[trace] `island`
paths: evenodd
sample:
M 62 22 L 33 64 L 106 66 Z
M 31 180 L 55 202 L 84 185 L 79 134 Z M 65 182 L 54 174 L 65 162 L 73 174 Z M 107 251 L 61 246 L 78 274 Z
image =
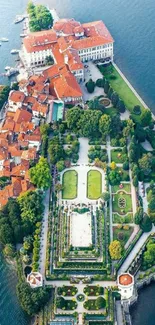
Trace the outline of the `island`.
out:
M 0 87 L 0 107 L 1 111 L 0 136 L 0 241 L 6 259 L 15 259 L 18 273 L 17 295 L 24 311 L 31 316 L 35 316 L 34 324 L 67 325 L 97 325 L 132 324 L 129 309 L 138 299 L 137 289 L 155 279 L 155 141 L 154 117 L 150 110 L 114 62 L 114 41 L 103 21 L 81 23 L 73 19 L 59 18 L 55 10 L 28 2 L 28 14 L 24 21 L 25 32 L 20 53 L 21 68 L 16 83 L 9 87 Z

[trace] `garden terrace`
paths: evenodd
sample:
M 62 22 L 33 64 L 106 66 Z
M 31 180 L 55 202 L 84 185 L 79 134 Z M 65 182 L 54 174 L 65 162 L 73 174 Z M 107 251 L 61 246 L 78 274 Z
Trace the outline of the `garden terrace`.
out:
M 83 291 L 85 295 L 86 294 L 88 296 L 96 296 L 103 295 L 104 293 L 104 291 L 103 287 L 98 286 L 100 285 L 96 286 L 89 286 L 89 285 L 85 287 Z
M 62 194 L 62 198 L 67 200 L 71 200 L 76 198 L 77 196 L 77 192 L 78 176 L 77 172 L 74 170 L 67 170 L 69 171 L 65 171 L 63 175 L 62 182 L 63 187 Z
M 57 289 L 57 293 L 58 295 L 67 296 L 74 296 L 76 295 L 78 291 L 77 287 L 73 286 L 67 286 L 63 285 L 65 286 L 59 287 Z
M 129 239 L 133 231 L 133 227 L 125 225 L 126 226 L 121 226 L 113 227 L 113 240 L 119 240 L 123 247 L 124 247 L 127 242 Z
M 107 152 L 106 149 L 102 149 L 100 145 L 94 145 L 96 146 L 91 146 L 88 153 L 89 162 L 92 163 L 97 157 L 100 161 L 104 162 L 107 162 L 108 160 Z
M 123 154 L 122 149 L 112 149 L 111 152 L 111 161 L 113 161 L 117 164 L 118 163 L 120 164 L 125 162 L 127 158 L 127 155 L 125 154 Z
M 135 120 L 138 122 L 140 122 L 140 115 L 137 115 L 133 114 L 133 110 L 134 106 L 139 105 L 141 108 L 143 112 L 144 108 L 141 103 L 137 97 L 129 87 L 125 81 L 118 72 L 113 65 L 110 65 L 106 67 L 103 65 L 98 66 L 98 67 L 101 72 L 109 82 L 113 90 L 116 91 L 120 98 L 123 100 L 126 107 L 134 116 Z
M 83 303 L 85 304 L 83 304 L 85 309 L 90 310 L 97 310 L 104 309 L 106 305 L 106 301 L 103 297 L 99 297 L 96 299 L 88 299 L 88 300 Z
M 132 199 L 130 194 L 126 194 L 123 190 L 121 190 L 116 194 L 112 195 L 112 210 L 120 215 L 125 215 L 129 212 L 132 212 Z
M 102 176 L 100 172 L 96 170 L 92 170 L 88 172 L 87 177 L 87 197 L 90 199 L 95 200 L 99 199 L 102 193 Z
M 116 185 L 112 186 L 112 193 L 116 193 L 121 190 L 122 191 L 126 192 L 128 194 L 132 193 L 131 192 L 131 187 L 130 183 L 123 183 L 119 185 Z
M 74 298 L 71 300 L 67 299 L 67 301 L 65 298 L 61 297 L 57 297 L 56 302 L 56 306 L 58 309 L 67 310 L 75 310 L 77 307 L 77 302 L 73 300 Z

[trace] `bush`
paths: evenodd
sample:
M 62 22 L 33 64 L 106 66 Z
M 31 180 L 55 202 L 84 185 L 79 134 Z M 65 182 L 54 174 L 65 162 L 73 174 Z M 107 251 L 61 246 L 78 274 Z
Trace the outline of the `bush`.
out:
M 86 84 L 87 91 L 90 93 L 93 93 L 95 88 L 95 83 L 91 78 Z
M 101 79 L 97 79 L 96 84 L 97 87 L 104 88 L 105 79 L 103 78 L 99 78 Z
M 119 232 L 117 238 L 118 236 L 118 240 L 122 240 L 120 241 L 124 240 L 124 233 L 123 232 Z
M 139 105 L 135 105 L 137 106 L 134 106 L 133 111 L 134 114 L 136 115 L 140 115 L 141 113 L 141 107 Z
M 140 223 L 140 228 L 145 232 L 150 232 L 152 228 L 152 223 L 150 218 L 149 218 L 147 214 L 145 214 L 145 215 L 141 224 Z
M 127 159 L 123 164 L 123 170 L 129 170 L 129 161 Z

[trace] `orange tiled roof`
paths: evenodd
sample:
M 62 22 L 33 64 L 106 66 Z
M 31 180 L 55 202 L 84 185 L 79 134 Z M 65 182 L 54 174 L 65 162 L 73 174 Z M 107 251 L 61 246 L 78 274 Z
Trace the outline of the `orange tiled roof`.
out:
M 56 42 L 57 40 L 57 36 L 55 31 L 51 29 L 51 30 L 42 31 L 38 32 L 31 33 L 30 35 L 25 38 L 24 37 L 23 43 L 28 53 L 37 52 L 49 49 L 51 49 L 52 44 Z
M 40 102 L 36 102 L 32 107 L 32 109 L 31 107 L 32 111 L 35 111 L 41 114 L 46 115 L 48 110 L 48 105 L 39 103 Z
M 15 102 L 23 102 L 24 101 L 25 95 L 23 92 L 19 91 L 11 91 L 9 95 L 9 100 Z
M 28 150 L 24 150 L 22 153 L 22 154 L 21 158 L 27 160 L 32 160 L 36 159 L 37 151 L 36 153 L 36 148 L 29 148 Z
M 32 118 L 32 114 L 31 113 L 24 109 L 17 109 L 17 110 L 14 117 L 14 121 L 17 123 L 26 122 L 30 122 Z
M 131 275 L 126 273 L 127 274 L 123 274 L 119 276 L 119 284 L 126 286 L 131 285 L 129 284 L 133 283 L 133 279 Z
M 55 23 L 53 27 L 56 32 L 60 32 L 67 35 L 74 35 L 74 31 L 75 27 L 77 27 L 81 25 L 81 24 L 73 19 L 60 19 L 59 21 Z
M 75 97 L 82 97 L 82 92 L 80 87 L 76 79 L 73 75 L 73 74 L 68 71 L 65 75 L 61 75 L 61 77 L 57 78 L 54 82 L 54 89 L 58 97 L 58 98 Z

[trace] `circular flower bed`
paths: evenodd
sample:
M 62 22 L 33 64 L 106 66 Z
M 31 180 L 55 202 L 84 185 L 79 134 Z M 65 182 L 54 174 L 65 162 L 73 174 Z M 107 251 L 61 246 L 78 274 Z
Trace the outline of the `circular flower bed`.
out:
M 102 98 L 100 101 L 100 103 L 104 105 L 104 107 L 106 107 L 110 105 L 110 100 L 106 98 Z
M 120 209 L 124 209 L 126 206 L 126 199 L 123 197 L 119 197 L 118 200 L 118 205 Z
M 85 296 L 82 294 L 78 294 L 77 297 L 77 301 L 82 302 L 85 300 Z

